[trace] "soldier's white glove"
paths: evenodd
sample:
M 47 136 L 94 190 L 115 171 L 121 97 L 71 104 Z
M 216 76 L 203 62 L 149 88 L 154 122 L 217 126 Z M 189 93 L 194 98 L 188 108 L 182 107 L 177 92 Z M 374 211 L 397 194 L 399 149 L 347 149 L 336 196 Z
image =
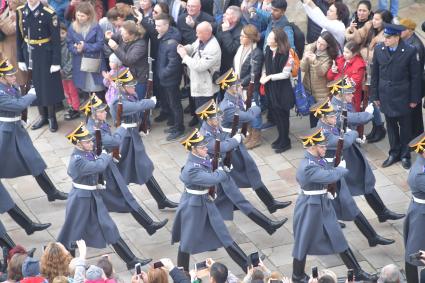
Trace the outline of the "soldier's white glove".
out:
M 327 195 L 328 199 L 331 199 L 332 200 L 336 198 L 337 197 L 337 193 L 335 191 L 335 197 L 332 193 L 328 192 L 327 191 Z
M 352 131 L 348 126 L 346 129 L 346 133 L 348 133 Z
M 33 87 L 28 91 L 27 96 L 28 94 L 35 95 L 36 95 L 36 92 L 34 87 Z
M 366 136 L 364 134 L 362 138 L 356 138 L 356 142 L 361 145 L 361 144 L 365 144 L 366 140 Z
M 227 167 L 228 166 L 223 166 L 223 170 L 227 173 L 230 173 L 231 172 L 231 168 Z
M 372 103 L 368 104 L 369 105 L 365 108 L 365 112 L 372 114 L 373 114 L 374 110 L 373 104 Z
M 51 65 L 50 69 L 50 73 L 58 72 L 61 68 L 60 65 Z
M 240 143 L 242 140 L 242 135 L 238 133 L 239 134 L 236 134 L 232 137 L 236 140 L 238 141 L 236 142 Z
M 28 70 L 25 62 L 18 62 L 18 68 L 22 71 L 26 71 Z
M 157 100 L 156 96 L 152 96 L 150 99 L 155 103 L 156 106 Z
M 254 102 L 256 101 L 252 101 L 251 103 L 251 107 L 257 106 L 258 105 Z
M 345 160 L 341 160 L 338 166 L 338 167 L 345 168 L 346 168 L 346 161 Z

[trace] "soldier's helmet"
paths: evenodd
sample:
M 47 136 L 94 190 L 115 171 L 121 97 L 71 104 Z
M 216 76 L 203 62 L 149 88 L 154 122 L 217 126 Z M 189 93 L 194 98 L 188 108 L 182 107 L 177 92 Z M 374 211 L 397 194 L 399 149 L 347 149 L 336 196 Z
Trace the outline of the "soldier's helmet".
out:
M 327 87 L 330 88 L 330 92 L 332 95 L 343 94 L 352 94 L 355 92 L 355 88 L 356 84 L 355 83 L 350 77 L 345 76 L 341 76 L 336 79 L 332 81 L 327 84 Z
M 89 97 L 89 99 L 84 102 L 80 107 L 80 111 L 81 111 L 87 116 L 91 115 L 92 114 L 96 111 L 103 110 L 107 108 L 109 106 L 106 104 L 104 104 L 102 100 L 94 93 Z
M 94 137 L 90 133 L 83 122 L 81 122 L 80 125 L 71 132 L 66 135 L 66 137 L 69 141 L 75 145 L 80 141 L 89 141 L 93 140 Z
M 411 149 L 417 153 L 422 154 L 424 151 L 425 153 L 425 133 L 423 133 L 421 134 L 415 138 L 408 144 Z
M 203 146 L 207 144 L 206 140 L 205 140 L 203 135 L 201 134 L 197 128 L 195 128 L 195 129 L 180 141 L 180 143 L 187 149 L 185 150 L 190 150 L 193 148 L 191 147 L 196 147 Z
M 135 86 L 137 83 L 129 69 L 130 68 L 123 68 L 119 70 L 117 76 L 115 77 L 113 77 L 113 81 L 117 83 L 119 83 L 123 86 Z
M 0 61 L 0 77 L 3 77 L 7 75 L 12 75 L 17 73 L 17 71 L 14 67 L 8 60 L 9 59 L 5 58 L 1 60 Z
M 220 88 L 224 90 L 234 85 L 238 85 L 240 84 L 234 71 L 233 68 L 230 68 L 230 69 L 216 79 L 215 82 L 218 85 L 220 85 Z
M 323 100 L 316 103 L 309 108 L 310 112 L 312 112 L 315 117 L 320 118 L 327 116 L 334 116 L 337 114 L 334 109 L 331 103 L 329 98 L 327 98 Z
M 321 127 L 314 127 L 316 128 L 309 129 L 304 133 L 299 136 L 304 148 L 310 147 L 316 145 L 326 145 L 327 143 L 326 137 L 324 135 Z
M 222 114 L 213 98 L 197 108 L 195 113 L 201 118 L 199 119 L 206 120 L 212 118 L 218 118 L 222 116 Z

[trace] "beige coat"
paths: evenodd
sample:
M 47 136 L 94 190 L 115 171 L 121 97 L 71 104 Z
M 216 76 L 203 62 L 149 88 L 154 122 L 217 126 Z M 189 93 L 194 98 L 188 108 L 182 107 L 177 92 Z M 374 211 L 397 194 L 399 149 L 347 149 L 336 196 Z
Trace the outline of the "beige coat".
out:
M 323 54 L 317 55 L 316 53 L 316 58 L 312 64 L 304 56 L 300 63 L 302 72 L 304 72 L 303 84 L 306 89 L 312 94 L 316 101 L 326 98 L 329 94 L 329 90 L 326 86 L 327 82 L 326 75 L 328 71 L 332 64 L 332 60 L 326 52 L 321 53 Z M 316 44 L 315 42 L 306 46 L 304 54 L 307 52 L 311 52 L 315 53 Z
M 353 41 L 361 45 L 363 45 L 367 38 L 369 32 L 372 27 L 372 22 L 370 19 L 363 27 L 359 29 L 355 29 L 352 32 L 350 28 L 349 27 L 346 31 L 345 36 L 347 41 Z M 361 49 L 360 53 L 365 61 L 371 63 L 373 58 L 373 52 L 376 45 L 384 41 L 383 30 L 381 30 L 371 41 L 369 45 L 370 46 L 364 47 Z
M 17 83 L 20 85 L 25 85 L 27 78 L 27 73 L 19 70 L 17 64 L 17 58 L 16 35 L 16 30 L 15 11 L 11 11 L 8 6 L 5 11 L 0 15 L 0 29 L 6 36 L 4 40 L 0 42 L 0 50 L 2 58 L 8 58 L 9 62 L 18 70 L 17 75 Z

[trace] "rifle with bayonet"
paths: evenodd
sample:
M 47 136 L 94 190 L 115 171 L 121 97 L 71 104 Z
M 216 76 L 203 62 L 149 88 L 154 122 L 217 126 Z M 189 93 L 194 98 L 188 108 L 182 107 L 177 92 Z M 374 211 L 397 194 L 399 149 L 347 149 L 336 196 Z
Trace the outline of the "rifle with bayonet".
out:
M 153 93 L 153 71 L 152 69 L 153 61 L 154 60 L 151 56 L 151 42 L 149 39 L 148 48 L 148 57 L 149 71 L 147 84 L 146 99 L 150 99 L 152 97 Z M 146 134 L 149 132 L 150 128 L 149 122 L 150 114 L 150 110 L 145 110 L 144 114 L 143 112 L 143 117 L 139 127 L 139 132 L 142 131 Z
M 239 114 L 235 113 L 233 117 L 232 127 L 230 135 L 231 138 L 237 133 L 239 121 Z M 232 150 L 226 152 L 226 154 L 223 164 L 229 168 L 231 167 L 231 162 Z
M 32 71 L 33 67 L 32 52 L 33 47 L 29 43 L 31 38 L 30 35 L 30 28 L 28 28 L 28 40 L 27 44 L 28 62 L 27 75 L 27 79 L 22 90 L 22 95 L 26 95 L 29 91 L 31 89 L 32 83 Z M 21 120 L 25 122 L 27 122 L 28 116 L 28 109 L 26 109 L 22 111 L 21 116 Z
M 370 63 L 367 63 L 366 71 L 365 74 L 364 83 L 362 89 L 363 96 L 362 103 L 361 111 L 365 111 L 365 110 L 369 103 L 369 90 L 371 79 L 371 68 Z M 362 139 L 363 139 L 364 133 L 364 125 L 362 124 L 357 127 L 357 130 L 359 134 L 359 138 Z
M 220 140 L 216 138 L 215 143 L 214 150 L 214 154 L 212 162 L 212 171 L 214 172 L 218 168 L 220 156 Z M 208 191 L 209 196 L 213 199 L 217 198 L 216 197 L 216 188 L 215 186 L 211 186 Z
M 245 103 L 246 107 L 246 111 L 247 111 L 251 108 L 254 90 L 255 78 L 254 68 L 253 51 L 253 47 L 251 47 L 251 51 L 250 66 L 251 70 L 250 75 L 250 80 L 247 91 L 247 95 Z M 249 122 L 245 122 L 242 126 L 241 133 L 245 136 L 247 135 L 247 131 Z
M 121 126 L 122 117 L 123 111 L 122 92 L 122 87 L 121 83 L 117 81 L 116 84 L 116 85 L 118 92 L 118 99 L 116 115 L 115 120 L 115 125 L 117 128 Z M 112 150 L 112 155 L 114 159 L 119 160 L 120 158 L 119 147 L 114 147 Z
M 96 143 L 96 155 L 99 156 L 101 155 L 102 151 L 102 139 L 100 127 L 100 121 L 96 121 L 95 135 Z M 98 178 L 98 184 L 104 185 L 103 173 L 99 173 Z

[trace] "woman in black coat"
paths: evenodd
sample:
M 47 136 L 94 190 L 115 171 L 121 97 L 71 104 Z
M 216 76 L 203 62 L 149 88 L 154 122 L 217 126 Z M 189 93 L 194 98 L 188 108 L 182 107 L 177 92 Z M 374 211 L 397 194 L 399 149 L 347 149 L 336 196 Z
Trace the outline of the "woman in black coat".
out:
M 289 138 L 289 117 L 290 109 L 294 107 L 295 100 L 292 86 L 290 80 L 291 72 L 294 60 L 290 53 L 290 46 L 287 35 L 282 28 L 273 28 L 267 39 L 267 45 L 264 60 L 264 66 L 260 83 L 265 85 L 266 96 L 268 108 L 276 123 L 279 135 L 276 141 L 272 142 L 272 148 L 274 148 L 276 153 L 281 153 L 291 148 L 291 142 Z

